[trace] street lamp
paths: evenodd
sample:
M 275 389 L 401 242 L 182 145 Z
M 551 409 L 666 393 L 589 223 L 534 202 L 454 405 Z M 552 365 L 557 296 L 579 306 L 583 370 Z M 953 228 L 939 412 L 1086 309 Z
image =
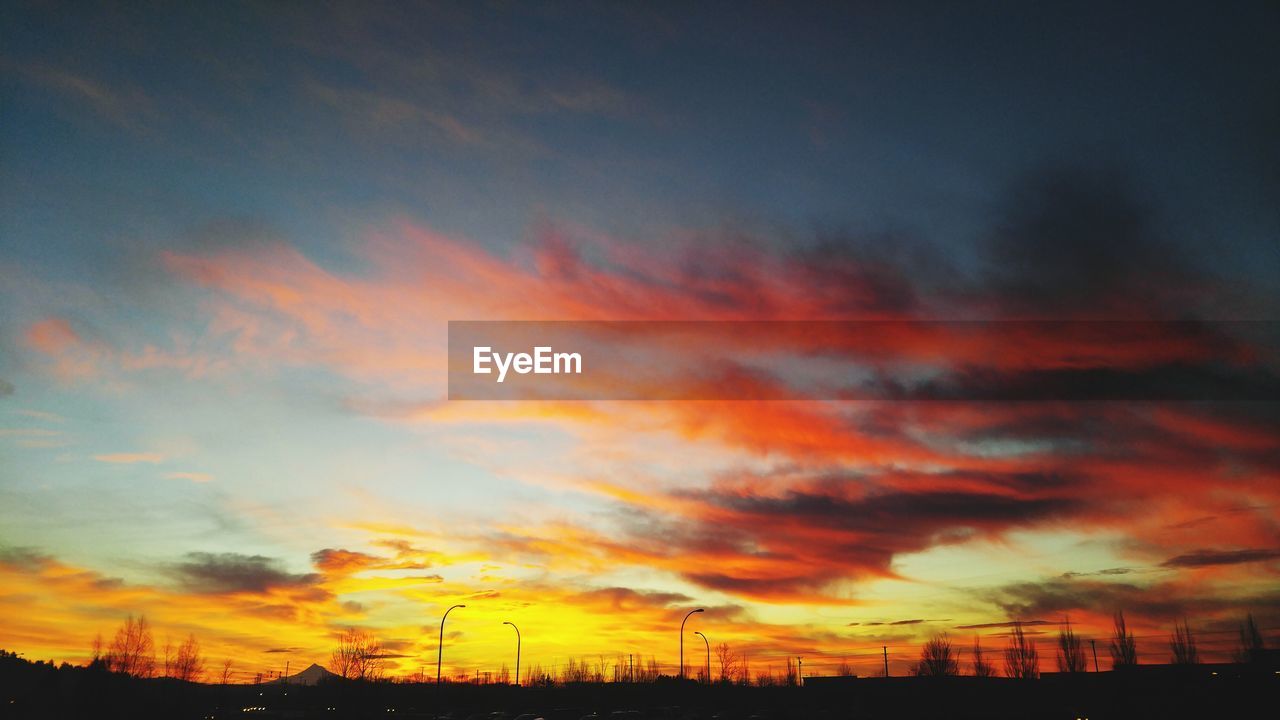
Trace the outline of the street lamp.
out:
M 520 658 L 521 646 L 521 636 L 518 627 L 513 623 L 508 621 L 504 621 L 503 624 L 510 625 L 515 629 L 517 636 L 517 645 L 516 668 L 515 684 L 518 688 L 519 684 Z
M 692 614 L 699 613 L 703 613 L 705 609 L 699 608 L 689 611 L 684 617 L 681 624 L 680 635 L 680 669 L 679 676 L 682 680 L 684 677 L 683 650 L 683 634 L 685 623 Z
M 703 633 L 699 631 L 695 631 L 695 634 L 702 637 L 706 646 L 706 680 L 709 685 L 711 682 L 710 664 L 709 651 L 709 641 Z
M 449 613 L 454 609 L 467 607 L 465 605 L 459 604 L 451 607 L 447 610 L 442 618 L 440 629 L 440 634 L 438 648 L 437 677 L 437 688 L 441 683 L 442 650 L 443 646 L 443 633 L 445 622 Z

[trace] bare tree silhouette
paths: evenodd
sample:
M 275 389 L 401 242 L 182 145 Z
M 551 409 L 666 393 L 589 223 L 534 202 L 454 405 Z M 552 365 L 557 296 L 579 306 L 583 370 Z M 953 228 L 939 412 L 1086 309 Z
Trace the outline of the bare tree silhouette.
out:
M 1194 665 L 1199 663 L 1198 651 L 1194 637 L 1185 618 L 1180 625 L 1175 622 L 1175 629 L 1170 638 L 1171 662 L 1176 665 Z
M 1064 618 L 1063 624 L 1060 628 L 1058 638 L 1057 664 L 1059 671 L 1070 673 L 1082 673 L 1086 671 L 1087 667 L 1086 657 L 1083 649 L 1082 640 L 1074 633 L 1069 620 Z
M 984 656 L 984 651 L 980 644 L 980 638 L 975 635 L 972 651 L 973 657 L 973 675 L 976 677 L 993 677 L 997 675 L 995 666 L 988 660 Z
M 738 655 L 733 652 L 728 644 L 723 642 L 716 645 L 715 652 L 720 667 L 719 681 L 723 683 L 731 683 L 737 681 L 741 668 L 741 661 Z
M 855 675 L 854 668 L 847 657 L 842 659 L 836 670 L 837 675 L 847 677 Z
M 539 662 L 526 667 L 524 675 L 527 678 L 526 683 L 531 686 L 536 687 L 549 687 L 555 684 L 555 679 L 550 672 L 543 668 Z
M 135 619 L 131 614 L 118 630 L 105 656 L 106 666 L 112 671 L 139 677 L 153 677 L 155 670 L 154 642 L 150 628 L 145 617 L 140 615 Z
M 1110 643 L 1110 652 L 1113 662 L 1113 669 L 1122 669 L 1138 665 L 1137 657 L 1136 640 L 1132 633 L 1128 631 L 1123 611 L 1116 611 L 1114 618 L 1114 633 Z
M 205 664 L 200 652 L 200 645 L 192 633 L 178 648 L 171 666 L 170 677 L 189 682 L 198 682 L 203 678 L 205 671 Z
M 937 677 L 954 676 L 959 674 L 959 659 L 947 635 L 943 633 L 935 636 L 928 640 L 922 648 L 920 661 L 912 667 L 913 674 L 922 677 Z
M 1039 657 L 1034 641 L 1027 638 L 1023 629 L 1021 622 L 1016 622 L 1009 643 L 1004 652 L 1005 668 L 1007 677 L 1023 679 L 1034 679 L 1039 677 Z
M 331 655 L 331 671 L 344 678 L 362 680 L 378 680 L 382 675 L 385 664 L 380 643 L 371 632 L 349 627 L 339 638 L 339 643 Z
M 225 685 L 229 684 L 232 671 L 233 660 L 229 658 L 224 660 L 220 678 L 220 684 Z
M 590 670 L 588 664 L 585 660 L 581 661 L 573 657 L 570 657 L 561 672 L 560 681 L 564 683 L 587 683 L 590 679 Z

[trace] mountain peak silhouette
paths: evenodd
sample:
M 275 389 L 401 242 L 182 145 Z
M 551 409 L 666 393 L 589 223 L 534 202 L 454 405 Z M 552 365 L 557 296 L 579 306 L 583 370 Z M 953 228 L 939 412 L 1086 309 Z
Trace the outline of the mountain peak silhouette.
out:
M 314 663 L 305 669 L 299 672 L 276 681 L 282 683 L 311 686 L 317 684 L 325 679 L 337 677 L 337 675 L 329 671 L 325 667 Z

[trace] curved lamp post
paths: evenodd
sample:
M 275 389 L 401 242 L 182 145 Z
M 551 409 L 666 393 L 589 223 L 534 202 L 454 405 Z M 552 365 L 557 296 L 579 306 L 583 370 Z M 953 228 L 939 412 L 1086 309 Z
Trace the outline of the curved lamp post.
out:
M 445 622 L 450 612 L 454 609 L 467 607 L 465 605 L 459 604 L 451 607 L 447 610 L 442 618 L 440 629 L 440 634 L 438 648 L 437 677 L 437 688 L 441 683 L 442 650 L 443 646 L 443 633 Z
M 504 621 L 503 624 L 512 626 L 517 635 L 517 644 L 516 667 L 515 684 L 517 687 L 520 685 L 519 680 L 521 644 L 521 635 L 517 626 L 513 623 L 508 621 Z
M 706 681 L 709 685 L 711 682 L 709 647 L 709 641 L 705 635 L 705 634 L 696 630 L 694 634 L 702 637 L 706 646 Z
M 689 611 L 684 617 L 681 624 L 680 635 L 680 668 L 679 677 L 683 680 L 685 673 L 684 674 L 683 652 L 683 635 L 685 623 L 692 614 L 699 613 L 703 613 L 705 609 L 700 608 Z

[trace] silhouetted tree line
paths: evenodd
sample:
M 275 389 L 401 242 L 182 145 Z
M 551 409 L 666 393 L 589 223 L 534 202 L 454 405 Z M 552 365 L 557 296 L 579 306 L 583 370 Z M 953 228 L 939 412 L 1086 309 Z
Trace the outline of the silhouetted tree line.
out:
M 438 715 L 445 710 L 460 718 L 502 710 L 513 716 L 530 709 L 593 707 L 605 717 L 609 708 L 649 717 L 705 718 L 759 714 L 778 720 L 848 716 L 917 718 L 937 717 L 963 707 L 983 707 L 985 717 L 1019 717 L 1022 709 L 1034 706 L 1046 716 L 1076 716 L 1076 708 L 1091 707 L 1096 716 L 1253 717 L 1264 704 L 1274 706 L 1274 654 L 1266 648 L 1262 632 L 1251 616 L 1239 624 L 1234 672 L 1124 672 L 1091 676 L 1089 683 L 1068 679 L 1092 667 L 1095 643 L 1079 636 L 1069 619 L 1063 618 L 1054 645 L 1059 675 L 1037 682 L 938 682 L 923 693 L 918 683 L 859 683 L 855 693 L 847 685 L 801 682 L 797 659 L 752 673 L 745 653 L 734 652 L 726 642 L 716 647 L 710 674 L 704 660 L 700 684 L 661 674 L 656 659 L 626 654 L 580 658 L 549 668 L 533 663 L 522 669 L 520 689 L 510 684 L 510 672 L 456 677 L 437 692 L 421 681 L 387 677 L 385 645 L 370 631 L 350 629 L 340 634 L 329 662 L 340 675 L 308 688 L 279 682 L 260 684 L 230 683 L 230 660 L 210 674 L 195 637 L 158 647 L 146 618 L 130 616 L 108 642 L 96 638 L 92 663 L 82 666 L 27 661 L 12 653 L 0 652 L 0 698 L 10 698 L 0 716 L 19 718 L 78 717 L 244 718 L 250 711 L 294 717 L 382 717 L 398 707 L 406 715 Z M 913 673 L 930 679 L 962 675 L 1027 679 L 1039 677 L 1041 647 L 1023 624 L 1013 623 L 1001 648 L 986 650 L 975 636 L 971 652 L 944 633 L 923 643 Z M 1111 668 L 1125 669 L 1139 662 L 1139 640 L 1117 612 L 1109 640 L 1095 641 L 1111 651 Z M 1186 619 L 1177 622 L 1166 641 L 1172 665 L 1193 665 L 1201 661 L 1196 636 Z M 846 659 L 840 672 L 853 674 Z
M 197 639 L 192 634 L 176 645 L 166 639 L 158 662 L 152 628 L 145 617 L 129 615 L 105 645 L 100 634 L 94 640 L 89 668 L 139 678 L 169 678 L 183 682 L 200 683 L 207 679 L 206 662 Z M 653 683 L 664 677 L 655 658 L 620 653 L 611 658 L 601 655 L 595 658 L 571 657 L 557 669 L 531 662 L 522 669 L 521 685 L 546 687 L 565 684 L 628 683 Z M 387 657 L 380 640 L 369 630 L 350 628 L 341 633 L 329 660 L 330 672 L 349 681 L 386 681 Z M 686 673 L 704 683 L 768 686 L 790 686 L 800 683 L 795 658 L 788 658 L 779 673 L 771 665 L 752 675 L 746 654 L 736 652 L 725 642 L 715 647 L 715 664 L 710 678 L 704 665 Z M 1014 622 L 1002 653 L 1004 677 L 1032 680 L 1040 675 L 1040 656 L 1035 639 L 1027 634 L 1021 622 Z M 919 660 L 911 665 L 910 673 L 922 677 L 942 677 L 963 675 L 961 652 L 944 632 L 924 642 Z M 1080 673 L 1089 671 L 1090 659 L 1083 640 L 1065 617 L 1057 633 L 1055 659 L 1061 673 Z M 1138 645 L 1122 611 L 1113 615 L 1113 629 L 1108 645 L 1112 670 L 1122 670 L 1138 665 Z M 1238 626 L 1238 644 L 1232 655 L 1234 662 L 1245 664 L 1262 662 L 1268 655 L 1263 636 L 1251 613 Z M 1185 666 L 1201 662 L 1196 637 L 1186 618 L 1176 623 L 1168 640 L 1169 664 Z M 998 676 L 999 671 L 975 635 L 967 674 L 984 678 Z M 231 682 L 232 660 L 223 661 L 214 682 L 225 685 Z M 485 681 L 509 684 L 511 672 L 505 665 L 495 674 L 485 674 Z M 846 658 L 838 668 L 841 675 L 854 674 Z M 476 682 L 476 678 L 465 675 L 454 678 L 454 682 Z
M 104 648 L 100 633 L 92 644 L 91 666 L 100 666 L 109 671 L 146 679 L 157 675 L 157 666 L 154 638 L 145 616 L 134 618 L 131 614 L 116 632 L 110 644 Z M 162 663 L 160 667 L 160 677 L 167 677 L 186 682 L 202 682 L 205 676 L 205 662 L 198 642 L 192 633 L 175 648 L 167 638 L 162 651 Z M 224 667 L 224 682 L 230 667 L 229 662 Z
M 1004 677 L 1023 679 L 1034 679 L 1040 677 L 1040 659 L 1035 640 L 1027 635 L 1021 622 L 1014 622 L 1003 655 Z M 910 674 L 921 677 L 961 676 L 961 657 L 945 632 L 931 638 L 922 646 L 920 659 L 910 666 Z M 1083 673 L 1089 671 L 1089 658 L 1082 638 L 1076 634 L 1069 620 L 1064 618 L 1059 628 L 1056 643 L 1056 660 L 1059 673 Z M 1122 671 L 1139 665 L 1137 639 L 1129 629 L 1123 611 L 1117 611 L 1113 617 L 1113 628 L 1108 646 L 1112 670 Z M 1239 626 L 1239 643 L 1232 656 L 1235 663 L 1254 664 L 1263 662 L 1267 655 L 1264 639 L 1251 613 Z M 1176 622 L 1168 641 L 1170 665 L 1191 666 L 1200 663 L 1197 640 L 1186 619 Z M 979 638 L 975 637 L 971 655 L 971 676 L 992 677 L 998 674 L 994 665 L 987 657 Z M 846 661 L 842 666 L 842 674 L 849 674 Z

